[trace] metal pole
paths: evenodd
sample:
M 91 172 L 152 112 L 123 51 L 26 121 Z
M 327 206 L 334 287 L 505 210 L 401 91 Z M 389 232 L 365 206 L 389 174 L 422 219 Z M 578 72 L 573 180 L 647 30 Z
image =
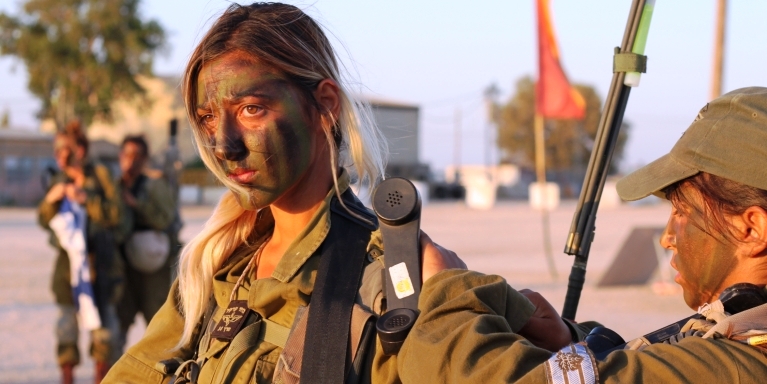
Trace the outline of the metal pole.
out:
M 710 99 L 712 100 L 720 96 L 722 92 L 722 83 L 724 59 L 726 19 L 727 0 L 717 0 L 716 26 L 715 39 L 713 54 L 712 83 L 711 82 Z
M 460 107 L 456 107 L 454 118 L 454 155 L 455 177 L 454 182 L 456 185 L 460 185 L 460 177 L 461 155 L 461 114 Z
M 536 113 L 534 120 L 534 129 L 535 151 L 535 159 L 536 177 L 537 181 L 541 186 L 546 183 L 545 159 L 544 126 L 544 119 L 541 115 Z
M 486 105 L 488 125 L 485 127 L 484 136 L 485 165 L 487 169 L 492 166 L 492 156 L 491 150 L 492 146 L 491 141 L 491 137 L 493 137 L 491 130 L 495 127 L 496 113 L 496 100 L 500 91 L 499 90 L 495 83 L 494 83 L 484 90 L 484 96 Z
M 538 190 L 541 203 L 543 239 L 544 252 L 550 274 L 553 280 L 557 279 L 557 272 L 554 263 L 551 244 L 549 209 L 548 203 L 549 199 L 546 178 L 546 171 L 545 134 L 544 130 L 545 126 L 545 121 L 542 115 L 536 113 L 534 120 L 535 160 Z

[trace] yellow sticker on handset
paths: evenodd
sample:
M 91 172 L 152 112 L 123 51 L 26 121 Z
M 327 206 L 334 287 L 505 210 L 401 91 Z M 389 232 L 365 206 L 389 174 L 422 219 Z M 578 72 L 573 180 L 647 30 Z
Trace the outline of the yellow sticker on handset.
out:
M 415 292 L 405 263 L 402 262 L 389 268 L 390 275 L 395 288 L 395 294 L 400 299 L 413 295 Z

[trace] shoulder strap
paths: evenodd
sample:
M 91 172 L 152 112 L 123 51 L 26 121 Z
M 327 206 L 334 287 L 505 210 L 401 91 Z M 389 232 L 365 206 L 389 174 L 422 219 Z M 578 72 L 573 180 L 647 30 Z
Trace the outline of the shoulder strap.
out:
M 148 180 L 148 178 L 145 174 L 141 173 L 137 178 L 134 183 L 132 187 L 130 189 L 131 194 L 134 196 L 138 197 Z
M 100 163 L 92 163 L 94 173 L 106 200 L 112 202 L 106 208 L 106 222 L 113 226 L 119 224 L 121 212 L 117 205 L 115 205 L 119 198 L 117 194 L 116 186 L 111 177 L 109 169 L 104 165 Z
M 709 338 L 718 333 L 727 337 L 732 336 L 736 336 L 754 330 L 765 332 L 767 331 L 767 304 L 763 304 L 727 317 L 723 320 L 719 322 L 706 333 L 702 338 Z
M 104 164 L 96 163 L 92 165 L 97 179 L 104 193 L 107 198 L 111 198 L 116 195 L 115 188 L 110 175 L 109 170 Z
M 343 215 L 338 208 L 333 208 L 336 198 L 331 204 L 331 228 L 325 240 L 318 251 L 321 257 L 308 312 L 306 342 L 302 357 L 301 382 L 324 383 L 343 383 L 349 366 L 347 359 L 352 311 L 363 272 L 366 251 L 373 226 L 353 216 L 363 215 L 368 212 L 350 191 L 346 191 L 342 197 L 346 206 L 354 205 L 356 215 Z

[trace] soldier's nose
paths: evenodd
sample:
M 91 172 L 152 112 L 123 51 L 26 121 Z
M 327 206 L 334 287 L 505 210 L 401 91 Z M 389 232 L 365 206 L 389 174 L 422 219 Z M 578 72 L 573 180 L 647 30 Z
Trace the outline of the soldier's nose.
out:
M 221 160 L 236 161 L 243 160 L 247 155 L 248 151 L 240 131 L 234 124 L 229 124 L 224 118 L 220 127 L 215 133 L 214 155 Z
M 670 231 L 668 226 L 667 225 L 660 237 L 660 244 L 663 248 L 671 250 L 671 249 L 675 248 L 676 244 L 675 239 L 675 235 Z

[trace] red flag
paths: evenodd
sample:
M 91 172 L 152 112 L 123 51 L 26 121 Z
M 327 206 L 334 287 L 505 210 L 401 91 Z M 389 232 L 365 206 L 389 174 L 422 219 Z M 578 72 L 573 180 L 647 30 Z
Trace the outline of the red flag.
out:
M 549 0 L 536 0 L 537 4 L 538 29 L 539 75 L 536 85 L 536 113 L 546 118 L 565 119 L 583 119 L 585 114 L 585 101 L 578 91 L 570 85 L 559 61 L 559 54 L 549 9 Z

